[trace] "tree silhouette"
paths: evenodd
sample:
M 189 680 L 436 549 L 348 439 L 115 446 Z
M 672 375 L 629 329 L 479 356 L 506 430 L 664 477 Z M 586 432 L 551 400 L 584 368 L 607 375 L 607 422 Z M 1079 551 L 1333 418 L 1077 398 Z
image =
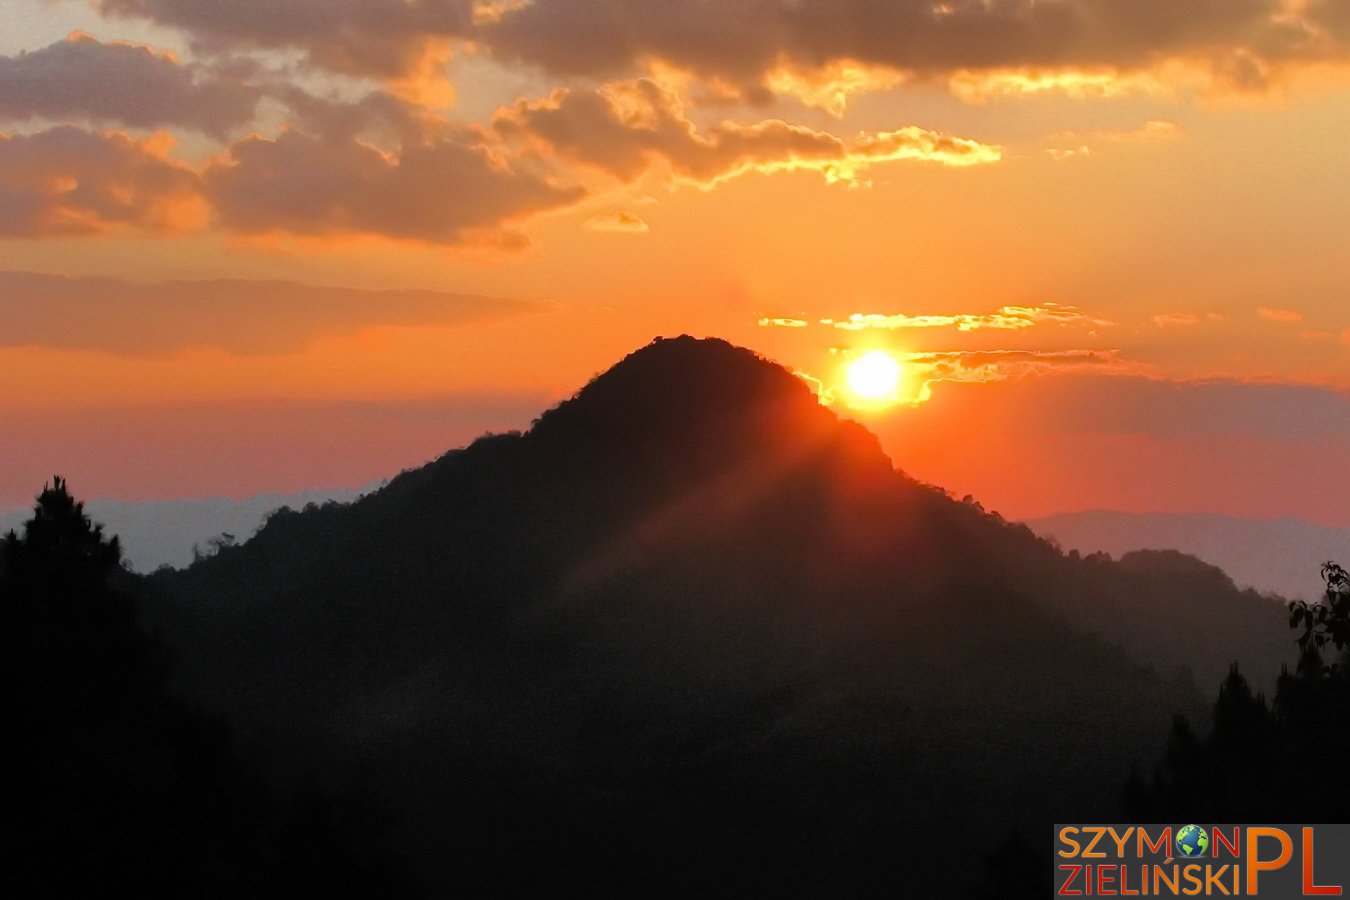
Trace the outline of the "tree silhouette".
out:
M 59 477 L 43 490 L 22 535 L 10 531 L 0 554 L 0 685 L 10 759 L 0 817 L 6 860 L 0 884 L 10 896 L 66 896 L 134 891 L 141 896 L 266 896 L 341 881 L 345 892 L 368 886 L 390 887 L 382 873 L 343 844 L 328 818 L 314 816 L 310 803 L 288 811 L 234 756 L 222 724 L 169 696 L 165 684 L 169 656 L 161 644 L 138 628 L 134 598 L 113 585 L 121 573 L 119 543 L 93 524 Z
M 1301 652 L 1296 669 L 1281 672 L 1273 704 L 1252 689 L 1235 665 L 1221 686 L 1213 711 L 1211 732 L 1201 739 L 1183 716 L 1176 719 L 1164 761 L 1158 767 L 1151 782 L 1135 776 L 1126 789 L 1126 803 L 1134 818 L 1151 821 L 1185 818 L 1219 821 L 1331 821 L 1350 799 L 1350 787 L 1334 775 L 1350 733 L 1350 674 L 1343 662 L 1350 642 L 1350 582 L 1343 567 L 1329 562 L 1321 569 L 1326 585 L 1325 599 L 1319 603 L 1291 602 L 1290 627 L 1303 630 L 1296 640 Z M 1335 660 L 1327 664 L 1322 653 L 1329 648 L 1336 652 Z
M 1299 646 L 1306 653 L 1310 650 L 1318 654 L 1329 644 L 1339 653 L 1343 654 L 1350 645 L 1350 575 L 1337 563 L 1329 561 L 1322 566 L 1322 575 L 1327 587 L 1323 602 L 1310 604 L 1304 601 L 1294 601 L 1288 604 L 1291 612 L 1290 625 L 1295 628 L 1303 627 L 1303 634 L 1298 637 Z

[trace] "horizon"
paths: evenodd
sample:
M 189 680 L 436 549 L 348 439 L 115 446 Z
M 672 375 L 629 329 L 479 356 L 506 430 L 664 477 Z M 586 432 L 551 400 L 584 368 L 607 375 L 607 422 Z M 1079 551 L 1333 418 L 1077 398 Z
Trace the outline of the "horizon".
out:
M 248 492 L 222 492 L 185 496 L 172 495 L 129 497 L 125 495 L 79 492 L 86 503 L 132 504 L 153 504 L 214 501 L 238 502 L 268 498 L 283 500 L 306 494 L 368 493 L 379 489 L 400 472 L 418 468 L 446 453 L 465 448 L 480 438 L 518 431 L 528 431 L 536 418 L 552 409 L 567 398 L 561 397 L 550 401 L 520 424 L 506 423 L 499 427 L 476 433 L 444 447 L 433 455 L 410 463 L 361 483 L 309 483 L 289 489 L 274 488 Z M 1021 515 L 1008 514 L 983 502 L 981 497 L 972 495 L 973 499 L 1012 521 L 1029 521 L 1095 513 L 1117 513 L 1130 516 L 1218 517 L 1256 522 L 1294 521 L 1329 528 L 1346 527 L 1337 522 L 1316 520 L 1295 515 L 1252 515 L 1228 513 L 1209 509 L 1175 511 L 1162 508 L 1128 509 L 1105 506 L 1090 506 L 1058 509 Z M 0 517 L 30 511 L 37 494 L 51 484 L 49 477 L 32 491 L 33 497 L 24 502 L 0 506 Z M 845 417 L 854 418 L 871 431 L 871 422 L 865 417 L 849 416 L 850 410 L 835 407 L 833 411 Z M 926 481 L 954 496 L 959 492 L 946 485 Z M 67 484 L 71 479 L 57 472 Z
M 186 494 L 151 486 L 164 475 L 166 462 L 178 463 L 188 475 L 195 472 L 202 457 L 168 446 L 152 471 L 126 466 L 125 451 L 145 448 L 94 446 L 101 453 L 113 448 L 110 458 L 80 458 L 80 475 L 93 475 L 93 482 L 125 486 L 118 490 L 82 492 L 90 501 L 132 504 L 212 500 L 244 501 L 272 495 L 282 498 L 307 493 L 364 491 L 376 488 L 400 472 L 419 467 L 488 435 L 529 430 L 532 423 L 585 385 L 543 401 L 540 394 L 516 396 L 496 409 L 473 397 L 466 405 L 460 395 L 391 401 L 324 402 L 304 410 L 319 419 L 329 441 L 362 434 L 359 425 L 372 417 L 400 419 L 401 410 L 415 411 L 403 432 L 376 434 L 377 444 L 353 455 L 349 445 L 326 461 L 342 472 L 355 467 L 365 475 L 361 478 L 334 476 L 324 481 L 293 472 L 258 488 L 251 471 L 234 473 L 210 493 Z M 954 429 L 902 429 L 913 421 L 901 418 L 916 409 L 901 402 L 851 405 L 848 400 L 822 395 L 823 391 L 847 391 L 847 369 L 834 385 L 822 385 L 817 379 L 764 355 L 769 363 L 782 366 L 802 378 L 825 406 L 843 418 L 852 418 L 878 436 L 894 467 L 955 496 L 966 494 L 1012 521 L 1030 521 L 1098 511 L 1135 515 L 1210 516 L 1257 521 L 1293 520 L 1327 528 L 1350 527 L 1350 510 L 1320 481 L 1304 486 L 1321 495 L 1322 503 L 1304 506 L 1310 512 L 1256 510 L 1250 497 L 1217 499 L 1207 508 L 1156 500 L 1172 493 L 1174 485 L 1152 495 L 1155 504 L 1137 502 L 1140 484 L 1127 479 L 1095 485 L 1106 490 L 1084 495 L 1081 504 L 1065 506 L 1027 504 L 1027 498 L 1001 490 L 1002 482 L 984 466 L 948 468 L 930 464 L 926 471 L 951 472 L 957 481 L 946 483 L 907 467 L 895 457 L 917 443 L 935 457 L 952 442 Z M 189 437 L 173 419 L 186 414 L 188 428 L 198 428 L 214 408 L 185 405 L 156 409 L 112 407 L 95 411 L 63 411 L 52 417 L 65 428 L 53 429 L 55 438 L 69 438 L 72 432 L 100 420 L 110 430 L 125 428 L 134 430 L 139 421 L 119 422 L 116 417 L 129 413 L 147 416 L 167 429 L 171 440 Z M 273 435 L 301 453 L 295 458 L 303 471 L 314 461 L 303 458 L 310 435 L 276 428 L 276 420 L 296 408 L 288 401 L 264 401 L 253 406 L 233 405 L 235 412 L 246 407 L 272 423 Z M 42 443 L 13 447 L 9 460 L 36 473 L 41 464 L 22 465 L 38 459 L 62 459 L 62 452 Z M 944 410 L 947 415 L 978 422 L 997 401 L 993 398 L 965 395 L 970 409 Z M 33 499 L 50 478 L 49 474 L 23 499 L 0 503 L 0 516 L 31 509 Z M 272 456 L 275 444 L 250 447 L 264 458 Z M 1231 386 L 1237 382 L 1203 379 L 1192 385 Z M 977 387 L 1006 386 L 1006 381 L 976 382 Z M 1094 399 L 1089 391 L 1075 397 L 1083 405 Z M 1022 439 L 1045 439 L 1044 433 L 1021 434 Z M 962 484 L 987 488 L 984 494 L 962 488 Z M 958 383 L 942 389 L 969 389 L 973 385 Z M 1003 506 L 987 497 L 1002 497 L 1011 502 Z M 252 453 L 245 455 L 245 463 L 257 462 Z M 331 412 L 339 411 L 337 430 Z M 19 481 L 11 475 L 11 488 Z M 755 348 L 743 347 L 763 357 Z M 1269 387 L 1264 381 L 1252 386 Z
M 1024 522 L 1059 551 L 1106 555 L 1118 560 L 1138 551 L 1178 551 L 1220 569 L 1233 584 L 1284 599 L 1314 599 L 1324 588 L 1317 574 L 1325 561 L 1340 556 L 1350 530 L 1294 517 L 1258 518 L 1203 512 L 1175 513 L 1092 509 L 1021 518 L 1011 517 L 967 494 L 962 500 L 1003 521 Z M 809 379 L 751 351 L 718 339 L 682 336 L 675 340 L 658 338 L 628 356 L 566 399 L 542 412 L 525 428 L 495 433 L 531 436 L 536 427 L 568 417 L 567 408 L 579 401 L 594 420 L 624 423 L 636 410 L 623 405 L 635 403 L 695 417 L 714 416 L 727 406 L 723 398 L 701 399 L 711 391 L 724 389 L 742 423 L 791 419 L 819 406 L 835 421 L 840 410 Z M 279 509 L 296 510 L 333 501 L 349 505 L 377 493 L 405 475 L 427 472 L 464 453 L 468 444 L 422 464 L 356 488 L 310 489 L 296 493 L 266 493 L 239 499 L 220 497 L 131 502 L 86 496 L 86 513 L 121 538 L 124 564 L 132 571 L 150 573 L 165 567 L 183 570 L 218 548 L 251 541 Z M 896 389 L 900 372 L 893 357 L 875 350 L 849 371 L 848 387 L 873 401 Z M 775 385 L 793 385 L 797 401 L 780 411 L 756 383 L 772 371 Z M 28 508 L 0 512 L 0 534 L 27 520 Z M 493 433 L 475 439 L 472 444 L 491 448 Z M 878 440 L 876 447 L 889 469 L 895 467 Z M 939 485 L 931 485 L 954 501 L 957 495 Z M 660 377 L 639 374 L 659 365 Z M 641 428 L 629 436 L 641 447 Z M 606 406 L 605 396 L 621 402 Z

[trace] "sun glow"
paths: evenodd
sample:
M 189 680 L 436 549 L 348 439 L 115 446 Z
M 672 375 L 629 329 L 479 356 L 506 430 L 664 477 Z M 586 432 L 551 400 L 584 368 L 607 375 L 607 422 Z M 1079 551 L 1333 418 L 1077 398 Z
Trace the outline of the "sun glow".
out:
M 845 374 L 847 386 L 852 396 L 864 405 L 873 406 L 888 405 L 897 401 L 902 377 L 902 365 L 888 352 L 881 350 L 870 350 L 848 363 Z

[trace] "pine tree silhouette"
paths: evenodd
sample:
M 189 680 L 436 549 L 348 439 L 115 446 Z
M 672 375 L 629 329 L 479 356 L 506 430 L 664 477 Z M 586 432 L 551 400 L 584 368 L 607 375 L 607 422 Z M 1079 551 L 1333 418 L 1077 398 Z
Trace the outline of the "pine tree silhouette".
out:
M 142 897 L 293 896 L 302 888 L 342 885 L 328 896 L 352 895 L 378 886 L 384 895 L 398 886 L 344 843 L 326 818 L 315 816 L 306 805 L 289 813 L 232 753 L 226 731 L 216 720 L 170 697 L 164 685 L 169 664 L 166 649 L 138 627 L 134 598 L 113 586 L 122 560 L 118 540 L 105 537 L 58 477 L 42 493 L 22 535 L 10 531 L 0 554 L 0 681 L 10 761 L 0 815 L 6 862 L 0 869 L 0 889 L 10 896 L 100 896 L 131 891 Z
M 1213 708 L 1211 732 L 1202 739 L 1181 716 L 1174 725 L 1166 757 L 1149 781 L 1135 777 L 1127 787 L 1125 801 L 1133 818 L 1146 821 L 1191 820 L 1230 821 L 1331 821 L 1344 812 L 1350 790 L 1339 776 L 1342 752 L 1350 738 L 1350 671 L 1344 663 L 1350 635 L 1350 586 L 1341 567 L 1329 562 L 1322 570 L 1328 588 L 1323 604 L 1290 603 L 1290 627 L 1304 630 L 1297 640 L 1301 653 L 1295 670 L 1281 672 L 1273 704 L 1253 690 L 1235 665 L 1223 683 Z M 1323 651 L 1332 649 L 1337 657 L 1328 664 Z

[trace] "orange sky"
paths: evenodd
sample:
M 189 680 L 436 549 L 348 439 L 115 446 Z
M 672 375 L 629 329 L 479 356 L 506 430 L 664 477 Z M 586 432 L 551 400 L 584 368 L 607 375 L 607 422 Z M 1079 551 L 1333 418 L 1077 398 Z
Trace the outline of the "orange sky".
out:
M 885 348 L 904 362 L 907 404 L 857 414 L 880 434 L 899 467 L 1016 517 L 1093 507 L 1299 517 L 1350 525 L 1347 489 L 1331 476 L 1350 461 L 1350 183 L 1343 173 L 1350 118 L 1350 5 L 1340 0 L 1178 4 L 1161 0 L 792 3 L 776 0 L 644 4 L 634 0 L 502 2 L 363 0 L 338 7 L 245 0 L 225 6 L 156 0 L 11 0 L 0 60 L 0 509 L 21 505 L 57 470 L 84 496 L 175 497 L 369 483 L 491 429 L 516 427 L 655 334 L 719 335 L 762 352 L 837 391 L 843 362 L 864 349 Z

